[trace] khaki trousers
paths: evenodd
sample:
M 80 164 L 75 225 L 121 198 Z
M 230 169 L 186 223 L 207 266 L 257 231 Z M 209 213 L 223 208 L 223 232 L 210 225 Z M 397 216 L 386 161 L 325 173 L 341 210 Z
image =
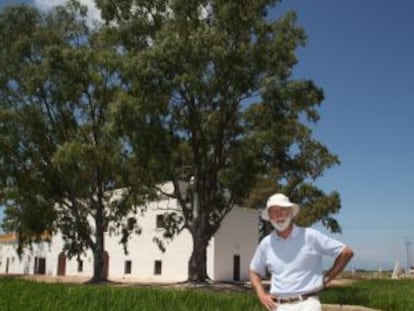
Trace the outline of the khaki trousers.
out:
M 322 307 L 319 299 L 317 296 L 314 296 L 310 297 L 305 300 L 292 303 L 287 303 L 279 304 L 272 310 L 275 311 L 322 311 Z

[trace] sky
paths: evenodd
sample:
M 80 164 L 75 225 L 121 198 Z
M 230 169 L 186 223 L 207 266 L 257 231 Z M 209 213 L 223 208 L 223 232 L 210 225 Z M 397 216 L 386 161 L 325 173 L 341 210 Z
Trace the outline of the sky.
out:
M 278 14 L 288 9 L 296 10 L 298 16 L 297 24 L 305 29 L 308 37 L 307 46 L 297 49 L 298 63 L 294 69 L 293 77 L 311 79 L 324 90 L 325 98 L 320 108 L 321 119 L 314 127 L 314 136 L 329 148 L 331 152 L 339 156 L 341 164 L 330 169 L 316 182 L 325 192 L 338 191 L 341 197 L 342 207 L 339 214 L 335 215 L 342 228 L 342 234 L 330 234 L 320 224 L 313 227 L 351 246 L 355 253 L 350 266 L 355 269 L 390 270 L 397 261 L 403 268 L 409 263 L 414 265 L 414 179 L 414 123 L 411 119 L 414 115 L 414 20 L 412 16 L 414 9 L 414 0 L 387 0 L 285 0 L 272 14 Z M 28 2 L 44 9 L 63 1 L 58 0 L 12 1 L 0 0 L 0 6 Z M 86 5 L 94 1 L 82 0 Z M 97 11 L 93 10 L 92 16 L 97 16 Z
M 414 172 L 414 146 L 413 142 L 414 126 L 412 119 L 414 115 L 414 21 L 412 17 L 414 2 L 409 0 L 386 1 L 382 0 L 349 0 L 345 1 L 331 0 L 285 0 L 282 9 L 294 9 L 298 16 L 297 23 L 304 28 L 308 36 L 308 44 L 298 51 L 298 63 L 293 74 L 299 78 L 309 78 L 324 89 L 325 95 L 320 111 L 321 118 L 314 129 L 314 135 L 341 159 L 341 164 L 327 171 L 324 177 L 317 182 L 326 192 L 336 190 L 341 194 L 342 208 L 337 218 L 342 227 L 342 235 L 332 235 L 351 246 L 356 253 L 351 265 L 355 268 L 391 269 L 397 260 L 402 267 L 414 259 L 411 244 L 414 240 L 414 204 L 413 200 Z

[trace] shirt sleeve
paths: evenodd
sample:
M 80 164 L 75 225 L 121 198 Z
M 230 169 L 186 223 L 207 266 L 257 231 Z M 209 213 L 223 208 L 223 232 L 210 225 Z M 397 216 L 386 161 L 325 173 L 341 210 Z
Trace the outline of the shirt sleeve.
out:
M 266 250 L 266 244 L 267 244 L 265 240 L 262 240 L 262 241 L 257 248 L 253 257 L 250 263 L 250 270 L 251 270 L 259 274 L 263 277 L 266 275 L 266 253 L 265 248 Z
M 345 247 L 346 245 L 342 242 L 332 238 L 318 231 L 314 230 L 313 232 L 315 240 L 315 246 L 318 250 L 318 251 L 324 255 L 330 256 L 333 257 L 337 257 L 342 251 Z

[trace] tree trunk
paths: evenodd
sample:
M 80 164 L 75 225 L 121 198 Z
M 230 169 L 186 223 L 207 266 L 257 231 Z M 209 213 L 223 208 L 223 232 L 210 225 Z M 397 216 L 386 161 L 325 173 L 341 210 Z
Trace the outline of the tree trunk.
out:
M 193 236 L 193 251 L 190 258 L 189 262 L 188 273 L 188 281 L 194 283 L 205 283 L 209 278 L 207 272 L 207 248 L 208 244 L 200 238 Z
M 96 241 L 95 246 L 93 250 L 94 262 L 94 272 L 93 277 L 91 281 L 94 282 L 103 282 L 107 281 L 107 276 L 106 269 L 104 269 L 105 265 L 104 234 L 104 229 L 102 213 L 103 213 L 103 209 L 101 206 L 97 211 L 95 218 L 96 230 L 96 237 L 95 235 Z
M 107 276 L 104 267 L 104 262 L 105 264 L 104 257 L 104 252 L 103 248 L 99 247 L 96 247 L 93 254 L 94 258 L 94 273 L 91 281 L 95 283 L 104 282 L 107 280 Z

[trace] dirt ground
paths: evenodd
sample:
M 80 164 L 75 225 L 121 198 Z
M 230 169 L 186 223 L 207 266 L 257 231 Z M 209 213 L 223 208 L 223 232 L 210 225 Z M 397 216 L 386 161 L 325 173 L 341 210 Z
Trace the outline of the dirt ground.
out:
M 204 285 L 191 285 L 187 283 L 155 283 L 143 280 L 136 280 L 114 279 L 110 279 L 108 283 L 114 286 L 150 287 L 156 287 L 163 288 L 161 287 L 180 288 L 196 288 L 224 292 L 222 291 L 233 292 L 244 292 L 252 290 L 250 283 L 215 283 Z M 86 277 L 72 276 L 57 276 L 35 275 L 28 275 L 26 276 L 19 276 L 22 278 L 35 281 L 44 282 L 71 283 L 80 284 L 88 282 L 90 278 Z M 382 311 L 380 310 L 372 309 L 360 306 L 324 304 L 323 307 L 323 311 Z M 354 281 L 347 279 L 340 279 L 334 281 L 330 286 L 339 286 L 347 284 Z

